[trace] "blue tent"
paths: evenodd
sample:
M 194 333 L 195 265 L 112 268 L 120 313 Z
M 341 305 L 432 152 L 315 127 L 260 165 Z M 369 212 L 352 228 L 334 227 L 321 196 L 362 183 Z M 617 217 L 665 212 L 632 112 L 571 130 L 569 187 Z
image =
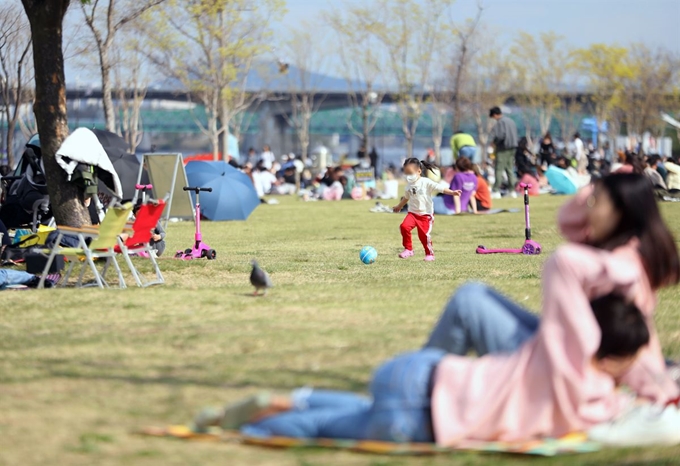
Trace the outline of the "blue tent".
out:
M 207 187 L 213 188 L 212 192 L 201 193 L 201 212 L 207 219 L 215 221 L 228 220 L 245 220 L 260 203 L 258 196 L 249 177 L 225 162 L 192 161 L 187 164 L 186 169 L 187 178 L 190 186 Z

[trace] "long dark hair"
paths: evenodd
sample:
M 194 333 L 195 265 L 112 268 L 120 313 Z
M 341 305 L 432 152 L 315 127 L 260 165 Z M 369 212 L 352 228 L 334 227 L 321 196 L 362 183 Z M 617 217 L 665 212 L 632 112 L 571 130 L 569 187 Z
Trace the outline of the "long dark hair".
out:
M 430 171 L 434 173 L 438 168 L 436 164 L 428 162 L 424 160 L 419 160 L 416 158 L 412 157 L 406 159 L 403 165 L 403 169 L 404 168 L 409 165 L 414 165 L 421 169 L 422 172 Z
M 651 184 L 645 176 L 637 174 L 612 174 L 595 181 L 595 186 L 605 189 L 608 193 L 621 218 L 611 237 L 593 245 L 605 249 L 610 250 L 623 245 L 635 237 L 639 239 L 639 252 L 651 286 L 656 289 L 669 285 L 676 284 L 680 281 L 680 260 L 674 238 L 662 218 L 657 204 Z
M 590 304 L 601 331 L 601 339 L 599 348 L 595 356 L 598 360 L 610 357 L 627 357 L 634 356 L 641 348 L 649 343 L 650 335 L 646 321 L 641 311 L 634 304 L 629 302 L 622 296 L 615 294 L 610 294 L 592 300 Z
M 625 155 L 626 161 L 625 159 L 625 164 L 631 165 L 633 168 L 633 172 L 637 174 L 644 174 L 644 166 L 643 162 L 641 158 L 637 153 L 633 152 L 626 152 Z

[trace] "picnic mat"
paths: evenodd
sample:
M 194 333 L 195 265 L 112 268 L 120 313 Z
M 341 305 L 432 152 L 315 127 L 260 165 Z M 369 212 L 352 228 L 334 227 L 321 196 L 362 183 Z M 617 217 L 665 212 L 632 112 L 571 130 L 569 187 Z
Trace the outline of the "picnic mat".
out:
M 474 451 L 478 452 L 520 454 L 547 457 L 565 454 L 586 453 L 599 451 L 599 444 L 588 441 L 586 435 L 581 433 L 571 434 L 559 439 L 546 439 L 513 443 L 468 441 L 460 444 L 454 448 L 439 447 L 434 444 L 418 443 L 395 443 L 376 441 L 363 441 L 328 439 L 304 439 L 280 437 L 258 438 L 245 436 L 237 431 L 223 431 L 217 427 L 206 433 L 194 433 L 189 426 L 177 425 L 163 428 L 153 427 L 145 428 L 137 433 L 148 436 L 171 438 L 193 441 L 228 442 L 271 448 L 323 448 L 347 450 L 356 452 L 389 455 L 432 455 L 450 453 L 457 451 Z

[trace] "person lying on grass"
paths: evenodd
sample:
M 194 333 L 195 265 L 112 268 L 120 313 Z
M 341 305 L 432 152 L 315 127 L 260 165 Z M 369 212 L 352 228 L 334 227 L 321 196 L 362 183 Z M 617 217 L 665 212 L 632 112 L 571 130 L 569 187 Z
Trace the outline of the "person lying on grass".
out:
M 31 288 L 37 288 L 40 282 L 40 276 L 28 273 L 24 271 L 7 268 L 0 268 L 0 290 L 3 290 L 11 286 L 22 285 Z M 54 274 L 52 275 L 48 275 L 44 283 L 45 288 L 52 288 L 59 279 L 59 274 Z
M 442 349 L 428 348 L 398 356 L 379 367 L 373 375 L 369 390 L 371 398 L 356 394 L 304 388 L 296 390 L 288 397 L 271 398 L 264 393 L 215 413 L 203 412 L 195 422 L 198 430 L 219 422 L 223 428 L 240 428 L 245 435 L 259 437 L 327 438 L 400 442 L 436 442 L 448 447 L 462 440 L 514 440 L 561 435 L 609 420 L 631 403 L 631 398 L 616 390 L 616 379 L 622 376 L 635 361 L 641 348 L 649 342 L 649 332 L 643 315 L 636 306 L 620 295 L 612 293 L 585 303 L 584 313 L 571 313 L 560 307 L 551 308 L 536 339 L 514 353 L 476 358 L 448 354 Z M 263 419 L 251 420 L 264 410 L 270 409 Z

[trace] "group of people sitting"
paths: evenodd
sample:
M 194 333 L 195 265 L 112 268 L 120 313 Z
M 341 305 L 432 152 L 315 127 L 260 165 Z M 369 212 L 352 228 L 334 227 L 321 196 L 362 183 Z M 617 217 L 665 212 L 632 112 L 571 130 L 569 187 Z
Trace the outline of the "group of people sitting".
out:
M 328 166 L 325 171 L 313 176 L 311 167 L 294 154 L 282 156 L 280 164 L 276 159 L 267 145 L 260 158 L 256 156 L 254 149 L 250 149 L 248 159 L 240 169 L 249 176 L 258 195 L 263 203 L 266 195 L 291 195 L 298 194 L 305 200 L 317 200 L 338 201 L 344 199 L 372 199 L 379 196 L 374 182 L 365 188 L 357 186 L 352 170 L 337 166 Z M 361 160 L 364 164 L 373 159 L 365 157 Z M 364 168 L 371 169 L 369 164 Z
M 440 215 L 446 215 L 459 214 L 463 212 L 477 213 L 490 210 L 492 206 L 492 200 L 490 188 L 487 180 L 483 175 L 479 165 L 472 163 L 468 157 L 460 156 L 450 168 L 444 173 L 441 182 L 448 183 L 449 190 L 461 191 L 461 196 L 451 196 L 441 195 L 433 198 L 434 213 Z
M 546 261 L 542 276 L 542 311 L 539 317 L 483 283 L 463 285 L 453 295 L 422 348 L 398 356 L 381 365 L 373 374 L 367 395 L 303 388 L 281 398 L 262 394 L 222 409 L 201 411 L 194 423 L 198 431 L 219 423 L 225 428 L 240 427 L 246 435 L 260 437 L 274 436 L 415 442 L 433 442 L 446 447 L 467 440 L 494 441 L 522 441 L 586 431 L 592 440 L 615 445 L 680 444 L 679 387 L 664 361 L 653 318 L 659 290 L 680 282 L 680 261 L 674 238 L 661 217 L 650 182 L 643 175 L 623 173 L 605 176 L 587 187 L 561 209 L 557 224 L 567 242 Z

